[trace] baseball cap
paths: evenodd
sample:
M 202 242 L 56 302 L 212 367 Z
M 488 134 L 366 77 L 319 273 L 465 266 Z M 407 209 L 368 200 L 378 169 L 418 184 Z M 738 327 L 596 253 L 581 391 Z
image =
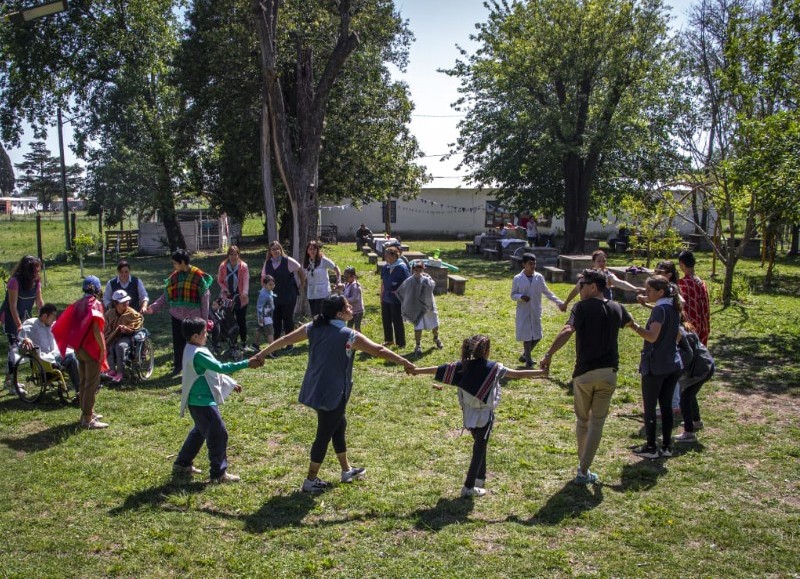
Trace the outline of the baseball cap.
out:
M 91 275 L 85 277 L 82 284 L 82 288 L 85 293 L 91 291 L 95 293 L 99 292 L 101 288 L 100 280 L 95 276 Z
M 131 299 L 125 290 L 120 289 L 113 292 L 112 296 L 112 300 L 121 303 L 125 303 L 130 301 Z

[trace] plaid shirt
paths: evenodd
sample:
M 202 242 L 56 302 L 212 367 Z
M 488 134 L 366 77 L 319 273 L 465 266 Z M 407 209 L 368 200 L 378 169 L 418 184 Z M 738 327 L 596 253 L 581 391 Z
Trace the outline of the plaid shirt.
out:
M 684 314 L 693 327 L 701 342 L 705 345 L 707 345 L 710 329 L 710 303 L 707 288 L 704 282 L 696 276 L 688 277 L 689 276 L 679 279 L 678 284 L 681 294 L 685 301 L 684 308 Z

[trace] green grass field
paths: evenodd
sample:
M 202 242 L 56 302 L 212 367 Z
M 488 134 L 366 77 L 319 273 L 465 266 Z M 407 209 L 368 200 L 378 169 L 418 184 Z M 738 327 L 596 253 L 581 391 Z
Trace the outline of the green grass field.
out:
M 470 454 L 471 438 L 463 433 L 454 390 L 434 391 L 429 377 L 408 377 L 397 367 L 361 355 L 356 362 L 354 391 L 348 410 L 348 444 L 353 464 L 368 467 L 368 479 L 313 497 L 299 493 L 316 424 L 314 413 L 296 402 L 307 359 L 306 345 L 237 376 L 245 389 L 222 408 L 230 434 L 229 469 L 244 479 L 239 485 L 207 486 L 205 475 L 186 485 L 171 481 L 170 467 L 192 422 L 178 417 L 180 381 L 166 378 L 172 363 L 167 313 L 145 319 L 158 347 L 155 378 L 135 388 L 101 389 L 96 408 L 111 425 L 106 431 L 79 430 L 77 410 L 50 396 L 31 406 L 0 393 L 0 534 L 3 538 L 3 577 L 149 576 L 364 576 L 368 577 L 689 576 L 797 576 L 800 571 L 800 409 L 800 265 L 784 258 L 778 265 L 778 286 L 767 294 L 762 288 L 763 271 L 757 261 L 742 262 L 737 287 L 743 302 L 726 309 L 713 304 L 711 346 L 719 367 L 716 378 L 700 392 L 705 427 L 698 442 L 668 460 L 642 461 L 628 451 L 643 435 L 637 366 L 641 341 L 628 331 L 622 333 L 620 380 L 595 465 L 603 484 L 584 488 L 570 484 L 577 463 L 571 398 L 566 389 L 574 360 L 572 342 L 556 355 L 550 380 L 507 382 L 489 447 L 487 496 L 473 501 L 458 498 Z M 515 367 L 520 348 L 514 341 L 514 308 L 509 296 L 512 273 L 506 264 L 465 255 L 463 242 L 411 241 L 411 249 L 431 252 L 435 247 L 469 279 L 466 295 L 437 297 L 445 349 L 435 350 L 426 332 L 419 364 L 434 365 L 457 358 L 461 339 L 482 331 L 493 339 L 493 358 Z M 339 267 L 356 266 L 366 293 L 365 335 L 382 342 L 376 274 L 350 242 L 326 248 Z M 49 265 L 45 300 L 63 306 L 80 296 L 77 263 Z M 35 251 L 32 229 L 6 226 L 0 228 L 0 265 L 9 270 L 22 253 Z M 155 299 L 170 265 L 168 258 L 132 258 L 132 265 Z M 534 353 L 540 357 L 566 319 L 552 304 L 544 303 L 545 338 Z M 264 246 L 242 251 L 255 276 L 264 259 Z M 701 254 L 698 272 L 716 292 L 721 282 L 710 279 L 710 256 Z M 338 481 L 338 466 L 331 450 L 319 476 Z M 99 258 L 90 258 L 86 270 L 107 281 L 114 269 L 101 270 Z M 222 255 L 206 255 L 195 262 L 214 273 Z M 51 255 L 57 254 L 63 235 L 55 224 Z M 644 308 L 629 306 L 638 322 L 647 320 Z M 550 285 L 563 298 L 571 288 L 566 283 Z M 196 464 L 207 472 L 208 461 L 202 452 Z

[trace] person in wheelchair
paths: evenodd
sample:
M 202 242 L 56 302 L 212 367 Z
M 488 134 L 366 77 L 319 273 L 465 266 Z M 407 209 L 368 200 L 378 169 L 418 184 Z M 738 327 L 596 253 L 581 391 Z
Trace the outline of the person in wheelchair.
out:
M 80 383 L 78 361 L 73 352 L 69 351 L 62 357 L 52 332 L 53 325 L 57 318 L 57 307 L 50 303 L 46 303 L 38 311 L 38 317 L 33 317 L 24 321 L 19 332 L 19 349 L 23 352 L 38 347 L 40 360 L 51 364 L 53 368 L 66 371 L 75 390 L 77 391 Z
M 107 373 L 113 383 L 118 384 L 123 380 L 127 352 L 131 347 L 133 335 L 143 327 L 143 316 L 130 306 L 131 298 L 125 290 L 120 289 L 112 293 L 112 306 L 105 314 L 104 335 L 107 347 L 109 369 Z

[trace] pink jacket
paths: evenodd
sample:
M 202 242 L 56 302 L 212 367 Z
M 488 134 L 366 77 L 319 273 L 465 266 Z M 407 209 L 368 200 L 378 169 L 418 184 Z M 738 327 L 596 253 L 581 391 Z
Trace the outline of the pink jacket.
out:
M 238 285 L 238 290 L 240 297 L 240 305 L 243 306 L 247 305 L 249 301 L 248 292 L 249 294 L 249 269 L 245 261 L 239 260 Z M 228 295 L 227 284 L 227 267 L 228 261 L 226 258 L 220 265 L 218 271 L 217 282 L 221 289 L 221 296 L 229 298 L 233 296 Z

